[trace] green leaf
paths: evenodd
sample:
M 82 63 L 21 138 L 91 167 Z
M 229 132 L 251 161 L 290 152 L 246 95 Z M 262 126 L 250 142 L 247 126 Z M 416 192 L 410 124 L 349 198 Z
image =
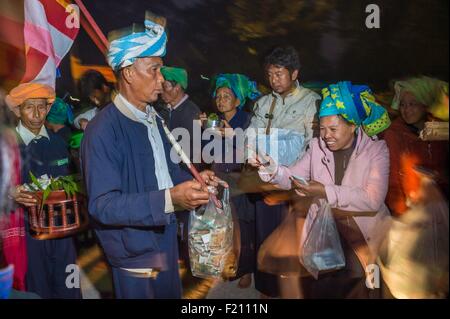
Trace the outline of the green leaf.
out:
M 43 191 L 43 194 L 40 210 L 41 213 L 43 209 L 43 207 L 48 197 L 51 192 L 50 188 L 48 188 Z
M 78 183 L 74 183 L 73 187 L 74 185 L 74 192 L 80 193 L 78 192 L 80 192 L 80 188 Z
M 68 196 L 71 197 L 73 195 L 73 191 L 72 187 L 73 188 L 71 184 L 69 183 L 65 183 L 64 185 L 63 183 L 64 189 L 65 191 Z
M 58 190 L 58 181 L 52 178 L 51 177 L 51 181 L 48 187 L 49 188 L 53 191 Z
M 209 113 L 208 119 L 212 121 L 215 120 L 219 120 L 219 116 L 215 113 L 211 113 L 210 115 Z
M 43 188 L 41 184 L 40 184 L 38 180 L 30 170 L 29 173 L 29 174 L 33 184 L 37 187 L 38 187 L 39 190 L 43 190 Z

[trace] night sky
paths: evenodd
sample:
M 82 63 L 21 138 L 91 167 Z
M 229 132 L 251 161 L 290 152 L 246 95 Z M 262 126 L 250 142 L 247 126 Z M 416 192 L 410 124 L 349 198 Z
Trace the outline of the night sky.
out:
M 189 92 L 199 104 L 210 102 L 207 93 L 209 82 L 200 79 L 200 75 L 211 76 L 220 72 L 234 72 L 243 73 L 265 85 L 261 62 L 265 54 L 275 45 L 292 45 L 299 51 L 301 62 L 300 81 L 327 81 L 350 80 L 360 83 L 366 83 L 379 90 L 388 89 L 389 81 L 405 76 L 423 74 L 438 77 L 448 81 L 448 60 L 449 54 L 448 31 L 448 0 L 400 0 L 368 1 L 346 0 L 156 0 L 149 1 L 136 0 L 85 0 L 84 3 L 104 33 L 136 23 L 143 23 L 145 9 L 166 17 L 168 22 L 169 39 L 165 64 L 183 67 L 188 70 L 190 83 Z M 84 64 L 106 64 L 105 59 L 82 29 L 70 53 L 80 58 Z M 377 4 L 381 9 L 379 29 L 368 29 L 365 25 L 366 16 L 365 7 L 371 3 Z M 67 57 L 60 66 L 64 77 L 58 80 L 58 89 L 74 91 L 70 75 L 69 62 Z

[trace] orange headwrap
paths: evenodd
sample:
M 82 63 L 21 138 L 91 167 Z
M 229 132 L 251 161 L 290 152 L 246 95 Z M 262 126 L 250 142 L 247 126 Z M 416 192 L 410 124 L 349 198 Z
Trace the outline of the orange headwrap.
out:
M 38 98 L 44 98 L 48 100 L 48 103 L 52 104 L 54 102 L 56 94 L 53 88 L 49 86 L 44 84 L 34 83 L 23 83 L 11 90 L 11 92 L 7 95 L 5 100 L 7 104 L 11 110 L 16 107 L 22 104 L 25 100 L 29 99 Z

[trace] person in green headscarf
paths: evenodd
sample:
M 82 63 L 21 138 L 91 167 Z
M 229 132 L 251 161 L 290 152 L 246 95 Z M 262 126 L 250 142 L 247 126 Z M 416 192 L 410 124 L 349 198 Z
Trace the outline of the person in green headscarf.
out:
M 262 153 L 248 160 L 250 164 L 258 169 L 258 173 L 262 181 L 274 184 L 279 190 L 294 190 L 296 195 L 292 199 L 293 203 L 310 201 L 314 204 L 298 208 L 294 204 L 292 210 L 305 214 L 305 222 L 296 230 L 300 235 L 300 240 L 293 235 L 285 241 L 297 241 L 297 248 L 294 254 L 301 253 L 296 264 L 291 264 L 289 280 L 294 285 L 299 285 L 297 297 L 309 299 L 326 298 L 379 298 L 380 289 L 375 289 L 371 281 L 366 279 L 367 266 L 374 264 L 381 242 L 390 222 L 390 213 L 385 204 L 389 172 L 389 152 L 385 141 L 378 139 L 376 135 L 388 127 L 390 123 L 386 110 L 376 103 L 368 87 L 364 85 L 354 85 L 350 82 L 339 82 L 328 86 L 322 91 L 323 97 L 319 112 L 320 136 L 312 139 L 304 156 L 292 165 L 288 166 L 279 164 L 269 156 Z M 317 226 L 325 222 L 321 218 L 329 207 L 332 211 L 337 230 L 333 239 L 326 239 L 342 249 L 326 249 L 333 257 L 333 267 L 319 262 L 319 254 L 326 250 L 309 250 L 315 239 L 324 236 L 323 228 Z M 304 276 L 306 270 L 317 278 Z
M 214 98 L 216 106 L 219 112 L 224 126 L 221 130 L 222 136 L 228 135 L 232 135 L 232 130 L 225 130 L 226 128 L 231 129 L 240 128 L 245 129 L 249 126 L 251 117 L 249 113 L 244 111 L 243 108 L 247 101 L 252 101 L 257 99 L 262 94 L 258 91 L 256 82 L 250 80 L 247 76 L 240 74 L 219 74 L 213 78 L 213 84 L 212 97 Z M 200 117 L 201 121 L 206 121 L 207 117 L 204 112 Z
M 46 118 L 46 127 L 50 129 L 54 132 L 62 137 L 68 144 L 72 134 L 72 131 L 70 127 L 73 123 L 74 118 L 71 106 L 62 99 L 57 97 L 52 105 L 50 110 Z
M 332 85 L 322 90 L 323 98 L 319 113 L 319 118 L 334 115 L 340 115 L 345 121 L 358 127 L 361 126 L 363 131 L 370 137 L 380 133 L 388 128 L 391 122 L 387 111 L 379 104 L 375 100 L 369 87 L 365 85 L 354 85 L 348 81 L 343 81 Z
M 194 129 L 197 124 L 198 128 L 200 125 L 197 120 L 201 112 L 199 107 L 191 100 L 186 92 L 188 85 L 188 74 L 186 70 L 182 68 L 165 66 L 161 68 L 161 73 L 164 77 L 163 90 L 161 94 L 161 99 L 165 104 L 162 108 L 158 109 L 159 114 L 163 117 L 170 130 L 173 130 L 179 128 L 184 128 L 189 132 L 190 140 L 189 156 L 192 161 L 194 153 L 193 148 Z
M 213 80 L 213 89 L 212 94 L 224 125 L 220 132 L 222 136 L 232 136 L 237 135 L 234 130 L 239 129 L 246 130 L 250 123 L 251 114 L 243 109 L 247 101 L 253 101 L 261 95 L 257 88 L 256 82 L 250 80 L 247 76 L 240 74 L 219 74 Z M 251 197 L 253 195 L 243 194 L 236 195 L 232 193 L 231 200 L 234 206 L 239 221 L 240 237 L 240 250 L 239 263 L 237 266 L 236 278 L 240 278 L 238 284 L 238 288 L 247 288 L 251 285 L 252 275 L 256 270 L 255 229 L 255 205 Z M 226 139 L 220 140 L 222 148 L 222 160 L 214 163 L 212 168 L 218 176 L 227 181 L 229 185 L 236 185 L 236 190 L 242 167 L 238 153 L 240 144 L 236 138 L 232 139 Z M 231 152 L 233 156 L 231 162 L 226 161 Z M 202 119 L 206 120 L 206 114 L 202 114 Z
M 445 82 L 438 79 L 424 76 L 410 78 L 402 81 L 396 81 L 394 84 L 395 95 L 391 106 L 394 110 L 398 110 L 402 111 L 401 107 L 402 103 L 402 98 L 404 99 L 406 95 L 410 95 L 410 97 L 414 99 L 414 103 L 423 106 L 423 111 L 417 113 L 421 114 L 418 120 L 422 120 L 426 117 L 427 113 L 440 120 L 445 121 L 449 121 L 449 104 L 448 100 L 449 92 L 449 86 L 448 82 Z
M 227 88 L 230 89 L 239 103 L 237 108 L 242 108 L 247 100 L 254 100 L 262 94 L 258 91 L 256 82 L 250 80 L 247 76 L 240 74 L 220 74 L 214 78 L 214 82 L 213 98 L 216 98 L 218 91 L 223 88 Z
M 175 83 L 180 85 L 183 90 L 186 91 L 188 86 L 188 77 L 187 72 L 185 69 L 176 67 L 170 67 L 166 66 L 161 69 L 161 72 L 165 80 L 175 82 Z
M 448 121 L 449 104 L 448 99 L 448 83 L 432 78 L 422 76 L 394 82 L 395 95 L 391 107 L 401 114 L 393 121 L 392 126 L 383 134 L 390 151 L 390 174 L 389 191 L 387 197 L 387 203 L 394 216 L 399 216 L 408 211 L 408 206 L 411 202 L 411 198 L 416 190 L 408 178 L 413 167 L 408 162 L 414 163 L 414 165 L 424 167 L 435 172 L 436 182 L 448 199 L 449 191 L 449 175 L 447 163 L 449 155 L 448 141 L 425 141 L 420 138 L 420 131 L 424 129 L 426 121 Z

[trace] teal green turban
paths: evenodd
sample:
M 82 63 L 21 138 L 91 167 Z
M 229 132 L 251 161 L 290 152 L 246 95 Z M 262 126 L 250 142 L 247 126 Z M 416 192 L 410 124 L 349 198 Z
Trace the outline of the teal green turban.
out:
M 322 90 L 323 98 L 319 113 L 319 117 L 335 115 L 340 115 L 348 122 L 362 127 L 368 136 L 373 136 L 383 131 L 389 127 L 391 122 L 387 111 L 380 105 L 376 102 L 369 87 L 365 85 L 353 85 L 348 81 L 330 85 L 329 87 Z
M 72 124 L 74 119 L 74 118 L 71 106 L 63 101 L 61 98 L 56 98 L 54 103 L 53 103 L 49 112 L 46 119 L 49 123 L 58 124 L 67 124 L 65 123 Z
M 213 93 L 213 97 L 215 98 L 217 89 L 224 87 L 231 89 L 235 96 L 240 100 L 240 105 L 237 107 L 241 108 L 245 103 L 247 99 L 253 100 L 257 98 L 262 94 L 257 90 L 257 85 L 255 81 L 251 81 L 247 76 L 240 74 L 218 74 L 214 80 L 215 84 Z
M 186 90 L 188 86 L 188 75 L 186 70 L 181 68 L 173 67 L 166 67 L 166 66 L 161 68 L 161 72 L 165 80 L 169 81 L 173 81 L 180 85 L 183 89 L 184 90 Z

